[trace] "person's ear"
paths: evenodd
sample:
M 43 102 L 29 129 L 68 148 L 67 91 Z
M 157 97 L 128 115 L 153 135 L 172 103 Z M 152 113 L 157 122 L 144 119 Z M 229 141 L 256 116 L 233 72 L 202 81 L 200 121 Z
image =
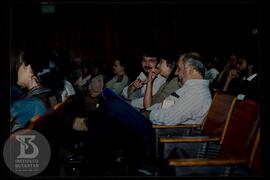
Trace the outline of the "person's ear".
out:
M 194 68 L 191 66 L 189 66 L 188 70 L 189 74 L 193 74 L 194 72 Z

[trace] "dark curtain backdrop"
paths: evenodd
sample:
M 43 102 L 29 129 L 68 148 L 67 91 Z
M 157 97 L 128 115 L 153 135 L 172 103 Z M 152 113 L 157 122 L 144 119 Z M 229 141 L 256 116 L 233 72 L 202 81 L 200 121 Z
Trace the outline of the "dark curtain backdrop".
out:
M 168 51 L 176 54 L 191 51 L 196 51 L 200 53 L 204 59 L 214 56 L 225 59 L 229 52 L 240 52 L 252 54 L 253 57 L 257 57 L 257 35 L 251 32 L 258 27 L 258 10 L 256 2 L 242 3 L 129 3 L 54 3 L 55 7 L 55 13 L 49 14 L 45 14 L 41 12 L 41 3 L 14 2 L 10 4 L 11 12 L 11 44 L 12 48 L 18 48 L 30 46 L 35 46 L 48 45 L 52 47 L 62 49 L 70 53 L 70 58 L 79 57 L 91 61 L 99 60 L 110 64 L 115 58 L 120 58 L 127 62 L 132 67 L 140 68 L 140 53 L 145 49 L 154 48 L 158 51 Z

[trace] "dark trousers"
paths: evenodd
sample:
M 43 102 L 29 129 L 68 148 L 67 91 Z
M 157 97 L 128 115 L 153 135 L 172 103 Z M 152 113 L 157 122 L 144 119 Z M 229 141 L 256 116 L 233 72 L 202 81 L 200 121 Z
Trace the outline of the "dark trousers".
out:
M 89 120 L 89 137 L 90 141 L 88 151 L 87 149 L 88 159 L 89 163 L 96 164 L 88 167 L 97 167 L 99 166 L 104 168 L 105 160 L 108 165 L 113 161 L 113 152 L 119 145 L 122 148 L 127 150 L 128 155 L 132 162 L 136 165 L 142 163 L 146 157 L 154 153 L 154 135 L 151 121 L 142 114 L 127 103 L 124 99 L 117 95 L 112 91 L 109 88 L 104 89 L 99 98 L 99 107 L 95 113 L 90 115 Z M 99 171 L 95 170 L 96 174 Z

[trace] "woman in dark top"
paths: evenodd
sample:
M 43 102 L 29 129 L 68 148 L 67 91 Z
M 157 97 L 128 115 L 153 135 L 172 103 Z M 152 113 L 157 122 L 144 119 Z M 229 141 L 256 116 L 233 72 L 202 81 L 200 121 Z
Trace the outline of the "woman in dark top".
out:
M 43 115 L 51 110 L 52 106 L 59 102 L 59 98 L 58 93 L 63 87 L 63 79 L 61 75 L 57 66 L 58 61 L 58 57 L 55 52 L 45 48 L 38 48 L 34 49 L 29 49 L 25 51 L 19 58 L 19 62 L 17 74 L 17 85 L 26 90 L 23 94 L 19 99 L 12 102 L 11 107 L 11 131 L 18 129 L 16 128 L 24 127 L 34 116 L 39 115 Z

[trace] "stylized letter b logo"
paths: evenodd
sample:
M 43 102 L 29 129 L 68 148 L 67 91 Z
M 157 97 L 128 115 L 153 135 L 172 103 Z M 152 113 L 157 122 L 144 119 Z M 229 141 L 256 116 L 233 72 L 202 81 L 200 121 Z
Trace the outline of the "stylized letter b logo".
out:
M 35 158 L 39 153 L 38 147 L 32 142 L 35 138 L 35 135 L 16 135 L 16 139 L 20 142 L 20 154 L 16 157 L 19 158 Z M 28 146 L 31 145 L 33 149 L 33 152 L 29 154 L 26 154 L 26 150 L 30 147 Z M 28 142 L 25 141 L 28 140 Z

